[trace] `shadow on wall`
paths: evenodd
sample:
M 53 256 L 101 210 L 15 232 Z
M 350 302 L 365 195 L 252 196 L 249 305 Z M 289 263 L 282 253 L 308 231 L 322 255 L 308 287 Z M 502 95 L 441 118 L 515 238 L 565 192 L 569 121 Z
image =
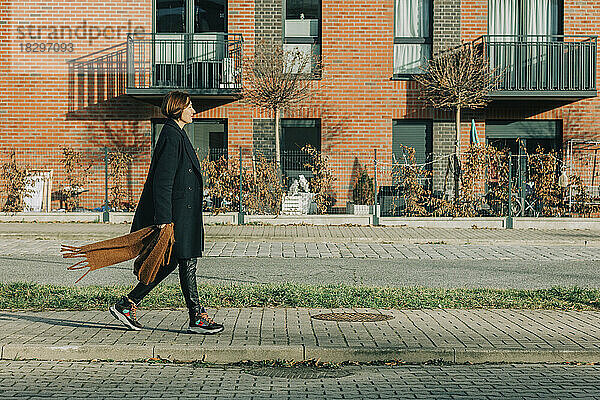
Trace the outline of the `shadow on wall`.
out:
M 138 100 L 127 95 L 121 95 L 117 97 L 103 100 L 99 102 L 86 105 L 69 111 L 66 115 L 66 121 L 147 121 L 151 118 L 160 117 L 160 110 L 154 105 Z
M 66 115 L 66 121 L 88 120 L 93 121 L 117 121 L 148 120 L 157 115 L 158 111 L 154 106 L 126 95 L 126 45 L 122 43 L 67 62 L 68 68 L 68 111 Z

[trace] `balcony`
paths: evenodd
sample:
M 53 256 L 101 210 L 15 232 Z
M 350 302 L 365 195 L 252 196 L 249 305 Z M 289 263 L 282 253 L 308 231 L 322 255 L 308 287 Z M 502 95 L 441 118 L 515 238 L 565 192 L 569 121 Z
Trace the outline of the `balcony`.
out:
M 475 40 L 474 45 L 482 46 L 492 72 L 501 76 L 498 87 L 489 94 L 494 99 L 524 99 L 528 98 L 573 100 L 593 97 L 597 96 L 596 79 L 597 36 L 562 35 L 548 36 L 485 35 Z
M 172 90 L 184 90 L 196 98 L 219 99 L 232 99 L 241 92 L 242 74 L 242 35 L 218 33 L 210 34 L 178 34 L 129 34 L 127 41 L 127 68 L 126 94 L 138 96 L 160 96 Z

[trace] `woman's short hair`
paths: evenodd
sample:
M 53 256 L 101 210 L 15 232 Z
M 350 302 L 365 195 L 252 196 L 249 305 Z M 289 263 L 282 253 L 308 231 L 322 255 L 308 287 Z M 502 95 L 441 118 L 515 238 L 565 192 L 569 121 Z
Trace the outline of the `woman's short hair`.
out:
M 176 120 L 180 118 L 184 109 L 188 106 L 191 100 L 190 96 L 187 92 L 177 91 L 170 91 L 164 98 L 162 103 L 161 110 L 162 114 L 168 118 Z

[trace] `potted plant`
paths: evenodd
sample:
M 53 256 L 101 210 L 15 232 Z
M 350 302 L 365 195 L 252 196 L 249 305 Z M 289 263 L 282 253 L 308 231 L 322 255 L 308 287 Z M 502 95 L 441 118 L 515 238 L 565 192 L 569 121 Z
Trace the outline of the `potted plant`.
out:
M 353 190 L 352 201 L 347 203 L 347 211 L 349 214 L 360 215 L 367 215 L 373 213 L 374 195 L 374 187 L 373 178 L 369 176 L 366 168 L 361 168 L 358 173 L 353 185 Z

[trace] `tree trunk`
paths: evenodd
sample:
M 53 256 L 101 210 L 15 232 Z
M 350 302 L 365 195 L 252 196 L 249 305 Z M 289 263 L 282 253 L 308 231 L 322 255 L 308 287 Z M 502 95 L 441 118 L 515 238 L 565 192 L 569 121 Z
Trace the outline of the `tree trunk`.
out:
M 456 135 L 455 142 L 454 165 L 454 203 L 458 206 L 460 191 L 460 176 L 461 172 L 460 161 L 460 140 L 461 132 L 460 128 L 461 118 L 461 107 L 457 105 L 456 110 L 456 119 L 455 123 Z
M 275 129 L 275 156 L 277 171 L 277 175 L 280 183 L 282 183 L 282 173 L 281 162 L 280 139 L 280 111 L 279 107 L 274 109 Z

